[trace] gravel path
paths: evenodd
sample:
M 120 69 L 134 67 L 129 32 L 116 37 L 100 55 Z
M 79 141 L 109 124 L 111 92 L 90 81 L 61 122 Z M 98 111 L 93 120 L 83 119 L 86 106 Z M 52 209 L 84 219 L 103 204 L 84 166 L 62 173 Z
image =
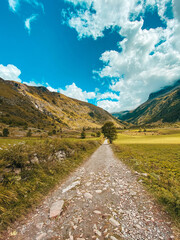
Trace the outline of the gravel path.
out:
M 29 216 L 24 225 L 17 226 L 15 231 L 11 231 L 11 235 L 5 239 L 47 240 L 65 239 L 74 240 L 96 239 L 94 240 L 109 239 L 114 240 L 118 239 L 133 240 L 133 239 L 140 240 L 167 240 L 174 239 L 171 228 L 171 224 L 159 208 L 149 196 L 138 181 L 135 175 L 120 161 L 115 158 L 110 146 L 105 142 L 91 157 L 87 162 L 68 178 L 66 182 L 50 195 L 35 212 Z M 56 217 L 52 217 L 57 214 L 61 214 Z

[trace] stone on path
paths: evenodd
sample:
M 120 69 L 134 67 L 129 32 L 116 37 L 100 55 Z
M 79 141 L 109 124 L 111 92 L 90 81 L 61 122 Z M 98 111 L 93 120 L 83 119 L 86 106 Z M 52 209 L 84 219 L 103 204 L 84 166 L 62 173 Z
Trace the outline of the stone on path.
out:
M 44 238 L 45 236 L 46 238 L 46 233 L 42 233 L 35 239 L 38 240 L 43 240 Z
M 102 190 L 96 190 L 96 193 L 102 193 Z
M 120 225 L 119 222 L 117 222 L 114 218 L 110 218 L 109 221 L 113 226 L 118 227 Z
M 64 193 L 70 190 L 75 187 L 75 186 L 80 185 L 80 181 L 76 181 L 74 182 L 70 185 L 64 189 L 63 188 L 62 193 Z
M 92 199 L 93 196 L 89 193 L 85 193 L 84 196 L 86 199 Z
M 63 200 L 59 200 L 59 201 L 53 203 L 50 209 L 50 218 L 53 218 L 59 215 L 60 215 L 61 211 L 62 213 L 63 204 L 64 206 L 64 201 Z
M 88 182 L 84 185 L 89 186 L 91 185 L 91 182 Z
M 100 215 L 102 213 L 100 211 L 96 210 L 95 209 L 94 213 Z
M 102 234 L 99 230 L 95 229 L 94 230 L 95 234 L 99 236 L 99 237 L 103 235 Z
M 119 240 L 115 237 L 113 236 L 109 237 L 112 239 L 110 240 Z

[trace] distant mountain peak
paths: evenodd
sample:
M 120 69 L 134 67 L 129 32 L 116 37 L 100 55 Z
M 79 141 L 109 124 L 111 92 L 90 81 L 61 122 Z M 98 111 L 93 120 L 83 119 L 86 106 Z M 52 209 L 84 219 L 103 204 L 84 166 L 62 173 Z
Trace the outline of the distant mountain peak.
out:
M 160 90 L 150 94 L 148 100 L 151 100 L 162 95 L 167 93 L 177 87 L 180 86 L 180 80 L 179 80 L 174 83 L 175 84 L 169 85 L 164 87 Z

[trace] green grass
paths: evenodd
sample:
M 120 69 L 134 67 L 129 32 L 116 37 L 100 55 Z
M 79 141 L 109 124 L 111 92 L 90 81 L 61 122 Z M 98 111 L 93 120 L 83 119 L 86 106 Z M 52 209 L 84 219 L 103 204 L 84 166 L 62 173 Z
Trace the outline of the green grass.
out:
M 4 149 L 5 148 L 6 148 L 11 145 L 11 146 L 21 143 L 32 143 L 38 141 L 43 141 L 42 139 L 34 137 L 35 138 L 12 138 L 6 137 L 8 138 L 0 138 L 0 147 Z
M 130 135 L 123 133 L 122 134 L 118 134 L 118 138 L 115 142 L 115 144 L 180 144 L 180 133 L 175 134 L 171 134 L 167 135 L 168 134 L 152 135 L 145 135 L 145 133 L 142 133 L 142 136 L 141 133 L 138 135 Z M 147 132 L 146 134 L 148 134 Z
M 113 147 L 116 154 L 119 159 L 120 159 L 126 164 L 139 173 L 140 178 L 146 186 L 149 191 L 156 197 L 159 202 L 163 204 L 166 210 L 172 215 L 174 220 L 178 222 L 180 219 L 180 145 L 176 143 L 180 143 L 179 134 L 150 136 L 128 136 L 123 134 L 119 134 L 118 139 L 114 143 Z M 147 173 L 147 176 L 143 176 L 142 173 Z
M 26 214 L 29 210 L 31 208 L 41 201 L 44 196 L 57 184 L 84 161 L 87 157 L 91 155 L 100 144 L 100 138 L 98 141 L 94 140 L 68 139 L 54 139 L 56 140 L 35 141 L 30 144 L 18 144 L 9 148 L 8 150 L 0 151 L 0 231 L 4 230 L 17 219 Z M 65 151 L 67 155 L 66 159 L 60 162 L 55 157 L 55 153 L 61 150 Z M 31 158 L 33 160 L 35 153 L 39 160 L 39 163 L 31 163 Z M 14 171 L 18 169 L 22 169 L 20 173 Z

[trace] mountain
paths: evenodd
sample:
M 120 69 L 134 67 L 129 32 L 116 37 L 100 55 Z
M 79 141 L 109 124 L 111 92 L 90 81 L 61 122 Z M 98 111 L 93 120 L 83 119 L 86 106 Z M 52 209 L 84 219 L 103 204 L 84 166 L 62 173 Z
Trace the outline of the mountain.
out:
M 127 110 L 126 111 L 116 112 L 112 113 L 113 116 L 119 119 L 123 118 L 123 115 L 124 117 L 127 113 L 131 112 Z
M 104 110 L 98 107 L 86 102 L 84 102 L 67 97 L 64 95 L 59 93 L 51 92 L 45 87 L 36 87 L 28 86 L 24 84 L 18 82 L 10 81 L 5 81 L 0 77 L 0 123 L 12 126 L 20 126 L 42 128 L 49 128 L 56 125 L 56 126 L 69 128 L 71 129 L 75 128 L 88 127 L 101 127 L 103 123 L 109 120 L 114 122 L 118 127 L 123 127 L 123 123 L 115 118 L 110 114 Z
M 141 125 L 154 123 L 160 121 L 162 122 L 173 123 L 177 121 L 180 121 L 180 80 L 178 80 L 174 85 L 170 86 L 168 86 L 154 93 L 150 94 L 149 99 L 144 103 L 134 110 L 126 114 L 119 117 L 120 119 L 134 124 Z

